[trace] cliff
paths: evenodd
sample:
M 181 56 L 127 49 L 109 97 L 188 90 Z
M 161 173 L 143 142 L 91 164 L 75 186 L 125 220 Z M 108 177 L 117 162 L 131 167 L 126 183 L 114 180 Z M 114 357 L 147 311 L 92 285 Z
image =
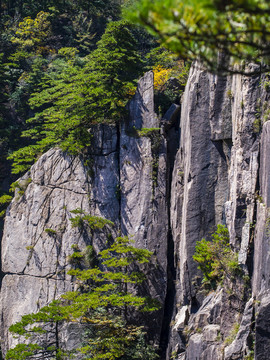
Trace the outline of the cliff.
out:
M 266 76 L 244 77 L 240 75 L 225 77 L 207 74 L 195 64 L 191 69 L 181 105 L 172 105 L 161 120 L 154 112 L 153 74 L 149 71 L 139 82 L 137 91 L 129 106 L 130 118 L 120 126 L 100 125 L 96 128 L 92 144 L 87 153 L 88 161 L 66 155 L 60 149 L 52 149 L 41 157 L 19 181 L 20 187 L 7 211 L 2 241 L 1 336 L 3 354 L 18 341 L 8 333 L 8 327 L 26 313 L 33 312 L 76 285 L 67 272 L 70 267 L 71 246 L 76 243 L 81 249 L 92 243 L 97 252 L 104 247 L 108 234 L 96 231 L 90 235 L 71 226 L 72 210 L 79 208 L 92 215 L 101 216 L 114 222 L 114 232 L 132 236 L 136 246 L 154 251 L 157 264 L 148 277 L 148 292 L 159 300 L 162 306 L 158 316 L 149 320 L 148 327 L 153 339 L 161 344 L 161 359 L 209 360 L 214 359 L 268 359 L 270 291 L 269 238 L 270 166 L 267 161 L 269 152 L 269 95 Z M 233 280 L 225 278 L 215 291 L 205 292 L 201 283 L 202 275 L 193 259 L 196 243 L 203 238 L 210 239 L 218 224 L 225 224 L 229 231 L 231 248 L 238 253 L 238 261 L 242 270 L 241 275 Z M 63 329 L 58 333 L 60 341 L 71 345 L 78 340 L 76 331 Z

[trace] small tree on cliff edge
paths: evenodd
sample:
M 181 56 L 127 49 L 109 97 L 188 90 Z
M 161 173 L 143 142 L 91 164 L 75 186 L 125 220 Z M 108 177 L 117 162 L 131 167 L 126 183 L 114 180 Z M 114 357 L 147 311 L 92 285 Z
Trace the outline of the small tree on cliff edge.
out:
M 217 229 L 212 235 L 212 240 L 208 241 L 204 238 L 200 241 L 197 242 L 195 252 L 193 258 L 198 264 L 198 268 L 203 272 L 203 283 L 206 288 L 215 288 L 226 278 L 231 280 L 243 273 L 238 263 L 238 254 L 231 249 L 230 242 L 229 231 L 224 225 L 218 224 Z
M 65 294 L 59 299 L 42 308 L 38 313 L 22 316 L 21 321 L 11 326 L 10 330 L 13 334 L 25 338 L 17 346 L 7 352 L 6 360 L 47 359 L 51 358 L 56 360 L 71 359 L 89 359 L 93 360 L 104 359 L 110 360 L 119 359 L 124 360 L 153 359 L 157 357 L 153 348 L 145 342 L 145 333 L 143 327 L 129 323 L 125 317 L 127 310 L 154 311 L 159 308 L 158 303 L 151 298 L 138 296 L 134 293 L 134 289 L 145 280 L 144 274 L 135 270 L 136 265 L 148 263 L 152 254 L 149 250 L 134 248 L 127 237 L 118 237 L 108 248 L 100 252 L 96 258 L 92 246 L 88 246 L 84 251 L 80 251 L 76 245 L 72 246 L 74 251 L 70 258 L 70 262 L 76 265 L 77 269 L 70 270 L 69 274 L 76 278 L 79 289 Z M 68 350 L 66 344 L 61 343 L 60 334 L 63 327 L 74 323 L 78 332 L 84 332 L 84 337 L 81 343 L 74 348 Z M 104 219 L 91 216 L 82 213 L 73 219 L 73 226 L 83 226 L 86 221 L 91 230 L 100 229 L 112 223 Z M 82 270 L 78 269 L 82 261 L 87 261 L 89 268 Z M 127 290 L 132 283 L 132 294 Z M 95 261 L 99 261 L 99 266 L 95 265 Z

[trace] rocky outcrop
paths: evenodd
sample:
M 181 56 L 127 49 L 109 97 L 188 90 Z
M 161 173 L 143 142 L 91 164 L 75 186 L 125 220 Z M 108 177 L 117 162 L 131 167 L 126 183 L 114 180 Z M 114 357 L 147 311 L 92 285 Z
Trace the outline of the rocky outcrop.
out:
M 244 265 L 247 260 L 248 250 L 250 238 L 250 227 L 254 221 L 254 213 L 256 200 L 255 196 L 258 173 L 259 161 L 259 138 L 254 131 L 254 124 L 258 115 L 258 100 L 261 94 L 260 77 L 246 78 L 236 74 L 233 78 L 231 92 L 233 97 L 232 102 L 232 113 L 233 127 L 231 159 L 229 176 L 230 188 L 230 195 L 227 203 L 225 204 L 226 218 L 231 237 L 231 242 L 239 252 L 239 262 Z
M 157 298 L 163 305 L 165 301 L 167 284 L 166 274 L 167 269 L 168 214 L 167 149 L 167 141 L 159 128 L 159 121 L 154 112 L 153 73 L 149 72 L 140 80 L 136 94 L 130 105 L 133 116 L 131 122 L 132 126 L 124 124 L 120 132 L 116 126 L 100 125 L 95 127 L 93 141 L 84 160 L 77 157 L 68 156 L 58 149 L 52 149 L 42 156 L 18 182 L 19 187 L 11 204 L 7 211 L 2 246 L 2 269 L 3 277 L 1 293 L 1 309 L 2 313 L 1 332 L 3 354 L 17 342 L 8 333 L 8 327 L 20 319 L 21 315 L 35 311 L 75 286 L 72 279 L 67 273 L 70 267 L 70 258 L 73 243 L 81 249 L 92 243 L 96 252 L 103 248 L 107 240 L 108 232 L 116 234 L 120 232 L 133 238 L 136 246 L 149 249 L 154 252 L 156 260 L 149 274 L 146 291 Z M 107 232 L 97 231 L 93 232 L 81 231 L 72 227 L 71 218 L 75 216 L 71 211 L 79 208 L 85 212 L 111 220 L 116 225 Z M 163 308 L 160 313 L 149 327 L 157 342 L 161 333 Z M 63 342 L 67 341 L 69 334 L 65 329 L 59 335 Z M 166 122 L 170 124 L 170 116 Z
M 59 150 L 53 149 L 43 155 L 25 176 L 19 180 L 20 188 L 25 190 L 17 190 L 13 202 L 7 211 L 2 244 L 2 270 L 4 274 L 1 291 L 2 320 L 1 327 L 3 343 L 2 349 L 9 348 L 14 342 L 13 338 L 7 333 L 8 327 L 13 323 L 19 320 L 21 315 L 35 311 L 60 295 L 74 287 L 71 277 L 66 273 L 70 267 L 69 259 L 72 252 L 72 245 L 77 244 L 80 249 L 84 249 L 88 244 L 93 244 L 97 251 L 102 240 L 102 235 L 97 233 L 92 236 L 73 227 L 69 219 L 74 216 L 71 211 L 79 208 L 86 212 L 98 216 L 105 217 L 118 224 L 119 204 L 115 192 L 119 179 L 117 170 L 118 162 L 116 154 L 116 142 L 112 142 L 112 138 L 116 136 L 116 129 L 104 128 L 100 132 L 104 140 L 103 152 L 92 156 L 93 172 L 90 177 L 82 160 L 65 155 Z M 106 131 L 110 135 L 107 140 L 105 135 Z M 105 183 L 104 178 L 109 178 Z M 107 241 L 103 238 L 103 242 Z
M 254 265 L 253 288 L 254 294 L 261 294 L 269 289 L 269 278 L 270 274 L 269 269 L 269 225 L 270 225 L 268 220 L 269 214 L 270 199 L 269 195 L 270 173 L 269 161 L 270 147 L 270 133 L 269 135 L 270 127 L 270 122 L 268 121 L 264 124 L 262 133 L 261 144 L 260 171 L 260 194 L 258 194 L 258 212 L 255 237 L 257 241 L 254 244 Z
M 177 290 L 175 304 L 178 309 L 175 313 L 175 324 L 171 328 L 167 359 L 174 351 L 177 358 L 193 359 L 243 359 L 253 353 L 254 321 L 254 298 L 246 303 L 251 295 L 250 285 L 246 283 L 248 276 L 253 277 L 253 296 L 258 297 L 267 286 L 268 262 L 267 218 L 268 166 L 265 162 L 268 154 L 268 126 L 265 122 L 262 137 L 260 137 L 261 125 L 267 117 L 268 95 L 263 84 L 263 76 L 245 77 L 238 75 L 227 77 L 210 75 L 195 65 L 192 67 L 182 102 L 180 147 L 175 160 L 172 183 L 171 204 L 171 223 L 174 245 Z M 224 292 L 220 299 L 213 296 L 210 301 L 201 293 L 200 274 L 193 259 L 196 243 L 204 237 L 208 238 L 218 223 L 224 224 L 229 228 L 231 247 L 238 252 L 238 260 L 243 270 L 242 276 L 237 285 L 224 284 Z M 220 328 L 218 341 L 211 340 L 208 326 L 213 327 L 213 332 Z M 178 325 L 184 309 L 188 309 L 188 313 L 185 327 Z M 205 313 L 205 300 L 212 310 Z M 229 339 L 233 337 L 234 341 L 229 346 Z M 266 312 L 263 307 L 262 312 L 265 316 Z M 196 335 L 196 329 L 202 332 Z M 253 251 L 253 240 L 255 244 Z
M 235 338 L 231 344 L 225 348 L 224 359 L 229 360 L 243 357 L 244 354 L 248 356 L 249 349 L 252 345 L 250 342 L 251 325 L 254 317 L 254 309 L 253 304 L 254 300 L 252 297 L 246 304 L 239 328 L 239 331 L 235 334 Z
M 175 246 L 175 256 L 179 265 L 179 285 L 178 300 L 184 305 L 196 298 L 196 285 L 193 281 L 198 274 L 197 266 L 193 260 L 196 242 L 203 237 L 208 237 L 213 231 L 216 224 L 224 222 L 224 210 L 223 206 L 228 196 L 228 170 L 229 152 L 227 139 L 223 136 L 228 136 L 227 132 L 222 131 L 212 139 L 213 127 L 213 118 L 217 109 L 213 109 L 213 93 L 217 80 L 202 70 L 197 70 L 196 65 L 191 70 L 185 93 L 182 99 L 181 130 L 180 148 L 177 154 L 173 171 L 171 201 L 171 225 Z M 228 120 L 225 113 L 224 118 Z
M 255 359 L 262 360 L 266 360 L 269 358 L 270 344 L 269 328 L 270 322 L 269 316 L 270 306 L 270 296 L 269 291 L 264 293 L 260 298 L 262 300 L 258 300 L 257 307 L 256 319 L 255 334 Z
M 263 126 L 261 141 L 260 172 L 259 171 L 260 193 L 257 197 L 258 208 L 257 211 L 257 219 L 255 232 L 254 251 L 254 265 L 253 288 L 253 293 L 257 296 L 255 338 L 255 358 L 261 360 L 266 360 L 269 355 L 270 344 L 269 331 L 270 322 L 269 313 L 270 291 L 269 253 L 270 247 L 269 239 L 270 239 L 269 227 L 270 223 L 270 214 L 269 210 L 270 202 L 269 194 L 270 176 L 269 158 L 270 150 L 269 144 L 270 138 L 270 123 L 268 120 Z
M 130 102 L 128 108 L 130 116 L 128 123 L 131 128 L 140 129 L 144 127 L 149 128 L 159 127 L 159 122 L 157 116 L 154 111 L 154 75 L 152 71 L 149 71 L 139 80 L 137 89 L 135 94 L 133 98 Z
M 82 248 L 91 243 L 97 252 L 103 247 L 107 236 L 106 232 L 81 232 L 71 226 L 72 210 L 79 208 L 94 215 L 101 216 L 115 222 L 115 227 L 111 231 L 132 237 L 136 246 L 149 249 L 154 252 L 155 262 L 148 270 L 148 283 L 144 290 L 160 300 L 162 307 L 156 318 L 144 317 L 153 339 L 161 344 L 161 359 L 194 360 L 234 360 L 247 359 L 266 360 L 269 352 L 269 290 L 269 193 L 270 176 L 269 157 L 269 96 L 264 76 L 246 77 L 239 75 L 225 77 L 208 74 L 195 64 L 191 69 L 181 106 L 173 104 L 161 120 L 154 113 L 153 72 L 147 73 L 139 82 L 137 91 L 129 106 L 130 118 L 119 127 L 100 125 L 95 127 L 92 147 L 88 150 L 87 161 L 64 154 L 56 148 L 43 155 L 25 176 L 20 179 L 20 188 L 7 212 L 2 245 L 2 265 L 3 277 L 1 293 L 2 318 L 1 331 L 4 351 L 15 343 L 7 332 L 8 326 L 25 313 L 31 312 L 75 286 L 67 273 L 72 243 Z M 235 277 L 225 277 L 216 290 L 209 293 L 202 286 L 202 275 L 193 259 L 196 243 L 203 238 L 210 239 L 218 223 L 229 228 L 231 247 L 238 255 L 241 272 Z M 60 335 L 63 342 L 75 331 L 64 329 Z M 70 341 L 76 342 L 76 336 L 71 336 Z
M 168 183 L 167 179 L 169 170 L 168 152 L 166 135 L 161 133 L 160 122 L 154 112 L 154 100 L 153 73 L 149 71 L 139 82 L 136 93 L 129 106 L 131 121 L 123 124 L 121 128 L 119 157 L 120 165 L 120 181 L 119 185 L 120 195 L 120 211 L 121 231 L 122 235 L 129 235 L 138 247 L 146 248 L 153 252 L 155 257 L 155 265 L 148 274 L 148 280 L 147 291 L 163 305 L 165 301 L 167 285 L 167 253 L 168 231 Z M 159 340 L 162 324 L 163 308 L 158 316 L 148 324 L 150 331 L 157 341 Z

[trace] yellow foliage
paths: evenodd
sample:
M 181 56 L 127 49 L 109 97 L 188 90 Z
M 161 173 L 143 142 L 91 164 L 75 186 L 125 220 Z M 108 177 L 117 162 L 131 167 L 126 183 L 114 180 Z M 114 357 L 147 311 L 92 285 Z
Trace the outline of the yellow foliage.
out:
M 27 50 L 31 50 L 34 48 L 39 49 L 40 54 L 42 46 L 46 41 L 51 32 L 50 22 L 48 18 L 50 14 L 42 11 L 37 14 L 36 19 L 32 19 L 29 17 L 24 18 L 22 22 L 20 22 L 17 30 L 15 36 L 11 39 L 13 43 L 17 44 L 23 49 Z M 43 52 L 45 48 L 43 45 Z
M 161 66 L 162 65 L 158 65 L 153 68 L 154 76 L 154 89 L 156 90 L 160 90 L 164 85 L 170 76 L 172 69 L 168 69 Z
M 123 100 L 124 102 L 128 100 L 129 99 L 130 99 L 135 95 L 136 91 L 136 86 L 133 84 L 129 84 L 131 83 L 127 84 L 127 86 L 125 86 L 125 91 Z
M 126 94 L 129 98 L 135 95 L 136 91 L 136 87 L 131 87 L 127 89 L 127 94 Z

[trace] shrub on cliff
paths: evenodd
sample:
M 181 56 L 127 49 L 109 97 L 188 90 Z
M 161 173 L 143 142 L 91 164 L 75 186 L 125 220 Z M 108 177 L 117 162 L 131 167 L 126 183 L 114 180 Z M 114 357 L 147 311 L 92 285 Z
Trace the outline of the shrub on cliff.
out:
M 212 236 L 212 241 L 207 241 L 204 237 L 201 241 L 197 242 L 195 253 L 193 259 L 199 264 L 198 267 L 203 273 L 203 283 L 212 287 L 215 288 L 218 283 L 222 282 L 224 277 L 231 279 L 235 276 L 240 273 L 240 268 L 238 264 L 238 255 L 232 249 L 229 242 L 229 234 L 228 230 L 225 226 L 218 224 L 216 232 Z

